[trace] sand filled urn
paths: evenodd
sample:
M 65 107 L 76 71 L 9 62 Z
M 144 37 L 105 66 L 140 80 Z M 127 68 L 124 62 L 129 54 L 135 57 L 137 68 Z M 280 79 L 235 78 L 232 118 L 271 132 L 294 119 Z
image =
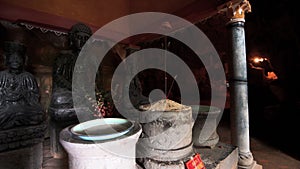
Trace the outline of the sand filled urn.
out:
M 186 106 L 173 101 L 168 99 L 164 99 L 158 101 L 151 104 L 145 105 L 140 106 L 140 109 L 144 111 L 147 118 L 148 122 L 144 123 L 141 123 L 143 131 L 141 137 L 138 142 L 137 150 L 138 156 L 144 156 L 144 165 L 146 169 L 155 168 L 161 168 L 164 163 L 166 167 L 162 168 L 177 168 L 179 169 L 184 168 L 183 161 L 194 153 L 192 146 L 192 129 L 194 122 L 192 116 L 192 110 L 190 106 Z

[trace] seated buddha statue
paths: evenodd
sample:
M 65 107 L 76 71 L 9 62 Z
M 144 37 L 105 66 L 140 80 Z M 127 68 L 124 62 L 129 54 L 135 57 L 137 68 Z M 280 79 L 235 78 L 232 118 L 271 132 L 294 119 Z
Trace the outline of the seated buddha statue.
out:
M 56 59 L 55 59 L 53 67 L 53 81 L 51 101 L 49 107 L 51 113 L 53 118 L 57 120 L 63 120 L 65 119 L 70 120 L 76 118 L 76 114 L 73 109 L 72 88 L 72 78 L 75 64 L 78 56 L 82 48 L 86 42 L 90 37 L 92 33 L 91 29 L 86 25 L 82 23 L 78 23 L 73 25 L 70 30 L 68 35 L 70 47 L 68 50 L 62 50 Z
M 25 65 L 26 55 L 26 46 L 18 42 L 8 41 L 4 43 L 4 57 L 6 68 L 0 72 L 0 130 L 4 130 L 9 129 L 14 127 L 30 125 L 36 125 L 42 123 L 45 119 L 45 114 L 43 109 L 39 101 L 40 97 L 39 90 L 35 77 L 24 69 Z

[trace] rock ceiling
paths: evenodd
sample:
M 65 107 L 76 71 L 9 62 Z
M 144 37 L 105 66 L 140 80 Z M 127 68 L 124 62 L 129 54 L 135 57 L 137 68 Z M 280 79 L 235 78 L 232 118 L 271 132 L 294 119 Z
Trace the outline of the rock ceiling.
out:
M 120 17 L 135 13 L 144 12 L 161 12 L 175 15 L 185 19 L 193 23 L 197 23 L 209 17 L 213 16 L 217 13 L 220 6 L 229 0 L 166 0 L 162 1 L 152 0 L 143 1 L 137 0 L 117 0 L 105 1 L 91 0 L 81 1 L 63 0 L 65 1 L 57 0 L 50 1 L 44 0 L 33 0 L 29 1 L 23 0 L 0 0 L 0 19 L 16 22 L 23 22 L 31 24 L 35 26 L 44 27 L 48 29 L 53 29 L 58 31 L 65 32 L 76 22 L 82 22 L 88 24 L 94 32 L 106 24 Z M 126 43 L 137 44 L 140 40 L 145 41 L 153 37 L 142 36 L 144 37 L 138 37 L 127 39 Z M 239 2 L 242 0 L 232 0 L 235 2 Z M 112 30 L 112 32 L 119 33 L 115 30 Z M 178 29 L 181 27 L 179 26 L 173 29 Z

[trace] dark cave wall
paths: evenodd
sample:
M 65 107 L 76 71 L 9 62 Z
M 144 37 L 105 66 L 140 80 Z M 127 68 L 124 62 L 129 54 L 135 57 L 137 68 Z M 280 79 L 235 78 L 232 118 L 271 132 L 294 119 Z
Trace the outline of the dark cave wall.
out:
M 1 33 L 1 37 L 0 41 L 1 45 L 4 41 L 18 41 L 25 44 L 27 47 L 27 54 L 28 58 L 27 62 L 27 66 L 31 67 L 35 65 L 52 66 L 54 59 L 58 54 L 60 50 L 65 49 L 68 47 L 66 34 L 57 35 L 53 32 L 49 30 L 42 30 L 38 28 L 27 28 L 21 23 L 13 23 L 8 21 L 0 20 Z
M 300 157 L 298 145 L 300 139 L 291 138 L 288 133 L 295 132 L 299 128 L 300 94 L 300 83 L 297 79 L 300 69 L 300 33 L 298 7 L 290 0 L 252 0 L 250 2 L 252 6 L 252 12 L 246 15 L 246 19 L 245 28 L 246 32 L 247 58 L 257 55 L 269 58 L 278 77 L 277 80 L 265 86 L 260 86 L 253 84 L 249 84 L 249 109 L 251 134 L 256 136 L 262 138 L 273 146 L 279 147 L 283 151 L 299 159 Z
M 300 88 L 298 87 L 300 83 L 295 78 L 300 71 L 300 39 L 300 35 L 298 17 L 296 5 L 293 5 L 289 0 L 281 1 L 278 0 L 274 1 L 264 1 L 254 0 L 252 3 L 252 12 L 246 15 L 246 23 L 245 27 L 246 33 L 247 50 L 248 58 L 257 55 L 263 56 L 269 58 L 278 76 L 288 95 L 288 101 L 299 100 Z

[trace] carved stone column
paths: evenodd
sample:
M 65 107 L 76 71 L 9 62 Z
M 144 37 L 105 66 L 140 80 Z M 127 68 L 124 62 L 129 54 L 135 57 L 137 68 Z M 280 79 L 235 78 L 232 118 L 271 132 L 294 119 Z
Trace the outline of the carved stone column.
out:
M 248 99 L 247 65 L 244 25 L 245 21 L 245 12 L 251 12 L 251 6 L 247 0 L 242 0 L 237 3 L 233 4 L 232 2 L 228 2 L 226 11 L 229 19 L 227 24 L 230 34 L 229 38 L 230 38 L 231 49 L 230 50 L 231 59 L 230 64 L 230 77 L 229 81 L 230 89 L 230 98 L 231 138 L 232 144 L 238 147 L 239 151 L 239 159 L 238 163 L 240 168 L 253 168 L 256 166 L 258 166 L 253 159 L 253 156 L 250 150 L 249 122 Z

